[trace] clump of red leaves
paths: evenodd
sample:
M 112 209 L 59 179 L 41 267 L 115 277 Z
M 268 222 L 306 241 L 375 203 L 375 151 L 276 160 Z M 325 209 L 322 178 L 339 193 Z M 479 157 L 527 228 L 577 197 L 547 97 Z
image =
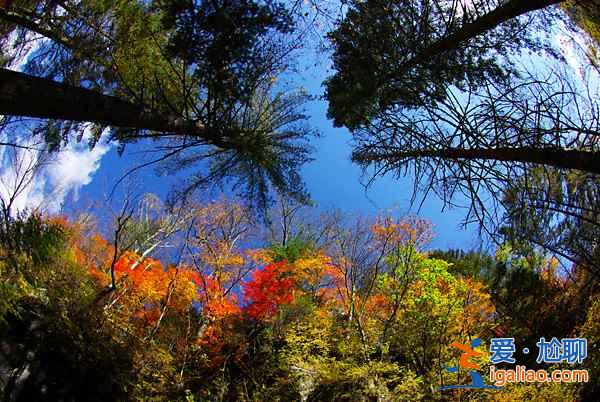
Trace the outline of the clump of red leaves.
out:
M 296 285 L 296 281 L 287 262 L 284 261 L 267 265 L 264 269 L 253 272 L 251 280 L 244 285 L 244 298 L 247 304 L 245 311 L 249 317 L 259 320 L 264 320 L 272 317 L 277 314 L 280 306 L 291 303 L 294 299 L 294 290 Z

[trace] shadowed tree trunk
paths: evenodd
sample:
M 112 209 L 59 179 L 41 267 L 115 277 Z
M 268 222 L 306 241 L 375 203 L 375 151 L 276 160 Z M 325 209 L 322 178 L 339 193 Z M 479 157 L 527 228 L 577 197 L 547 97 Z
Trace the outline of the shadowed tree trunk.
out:
M 413 58 L 402 65 L 401 70 L 406 70 L 428 61 L 432 58 L 446 52 L 457 48 L 465 41 L 469 40 L 485 32 L 494 28 L 503 23 L 521 15 L 560 3 L 565 0 L 511 0 L 486 14 L 465 25 L 456 32 L 431 44 Z
M 2 7 L 0 3 L 0 20 L 15 24 L 52 40 L 59 44 L 72 49 L 74 46 L 70 38 L 41 25 L 32 20 L 27 16 L 7 9 Z
M 73 86 L 5 69 L 0 69 L 0 114 L 5 115 L 22 116 L 83 122 L 91 122 L 109 126 L 171 133 L 190 136 L 202 139 L 211 144 L 224 148 L 232 148 L 233 144 L 218 136 L 210 134 L 200 122 L 189 120 L 176 116 L 163 114 L 142 105 L 87 89 Z
M 549 148 L 533 148 L 529 147 L 513 148 L 506 147 L 502 148 L 473 148 L 469 149 L 451 148 L 432 150 L 427 150 L 379 152 L 358 152 L 353 155 L 353 160 L 362 164 L 387 161 L 392 162 L 407 159 L 426 157 L 459 160 L 489 160 L 532 163 L 567 169 L 575 169 L 593 173 L 600 174 L 600 153 L 584 151 Z

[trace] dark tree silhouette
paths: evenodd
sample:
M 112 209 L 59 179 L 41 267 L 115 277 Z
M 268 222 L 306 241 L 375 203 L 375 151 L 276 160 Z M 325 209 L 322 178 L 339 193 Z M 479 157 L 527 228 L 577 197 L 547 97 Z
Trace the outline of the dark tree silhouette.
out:
M 4 22 L 2 33 L 5 42 L 11 38 L 10 32 L 20 33 L 15 45 L 24 45 L 29 39 L 27 33 L 47 39 L 34 50 L 22 73 L 6 70 L 0 71 L 1 115 L 47 118 L 45 137 L 53 148 L 57 148 L 71 129 L 89 123 L 96 125 L 97 140 L 104 127 L 112 127 L 110 139 L 117 139 L 122 145 L 148 138 L 154 140 L 152 151 L 160 154 L 147 164 L 172 161 L 166 170 L 175 171 L 195 165 L 199 170 L 177 194 L 188 194 L 200 186 L 223 184 L 231 180 L 247 196 L 255 197 L 263 207 L 273 187 L 302 201 L 307 198 L 297 170 L 307 160 L 310 149 L 306 141 L 311 132 L 301 123 L 305 118 L 299 108 L 308 97 L 298 92 L 279 94 L 274 89 L 277 76 L 286 69 L 290 54 L 297 46 L 291 13 L 279 2 L 229 1 L 191 2 L 173 0 L 154 3 L 134 2 L 33 2 L 22 5 L 0 8 L 0 21 Z
M 451 1 L 393 2 L 377 0 L 365 2 L 351 2 L 347 15 L 329 36 L 334 48 L 333 58 L 335 74 L 326 81 L 330 115 L 336 125 L 353 129 L 365 124 L 395 105 L 416 106 L 437 101 L 443 97 L 445 84 L 474 88 L 487 79 L 504 80 L 511 69 L 503 57 L 524 47 L 535 49 L 544 48 L 526 28 L 530 21 L 519 17 L 560 2 L 556 0 L 517 1 L 477 0 L 467 6 L 461 2 Z

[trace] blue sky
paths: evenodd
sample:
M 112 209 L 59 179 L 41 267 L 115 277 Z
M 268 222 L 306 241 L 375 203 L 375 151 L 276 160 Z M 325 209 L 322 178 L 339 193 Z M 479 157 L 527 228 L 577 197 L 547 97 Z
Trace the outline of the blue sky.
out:
M 381 211 L 402 215 L 414 212 L 433 223 L 436 236 L 430 247 L 446 249 L 450 248 L 471 249 L 481 247 L 476 225 L 470 225 L 465 229 L 461 224 L 466 211 L 458 209 L 444 209 L 441 201 L 432 193 L 426 200 L 419 211 L 409 208 L 413 189 L 413 177 L 409 176 L 398 179 L 390 176 L 377 179 L 369 189 L 363 188 L 361 170 L 349 160 L 352 149 L 350 144 L 351 136 L 347 130 L 333 127 L 332 122 L 326 118 L 327 102 L 320 100 L 323 93 L 322 81 L 332 73 L 328 69 L 330 59 L 325 51 L 312 49 L 310 41 L 300 56 L 295 70 L 279 78 L 281 87 L 302 87 L 317 98 L 306 106 L 310 126 L 321 133 L 321 137 L 314 140 L 314 161 L 304 166 L 301 173 L 311 197 L 319 210 L 337 208 L 349 214 L 374 215 Z M 118 156 L 115 145 L 101 144 L 92 150 L 86 149 L 85 141 L 77 143 L 73 140 L 29 191 L 22 198 L 21 204 L 36 207 L 35 202 L 44 205 L 64 205 L 67 212 L 84 210 L 104 199 L 118 179 L 129 169 L 146 160 L 140 152 L 142 146 L 130 145 L 123 156 Z M 156 176 L 154 168 L 150 167 L 139 172 L 135 178 L 139 183 L 136 190 L 155 193 L 163 199 L 178 179 Z M 0 168 L 0 193 L 3 193 L 3 181 L 10 181 L 10 175 Z M 17 70 L 21 68 L 19 64 L 12 67 Z
M 310 125 L 321 133 L 321 137 L 314 140 L 314 161 L 303 167 L 302 176 L 317 209 L 340 209 L 349 214 L 364 215 L 373 215 L 381 211 L 391 211 L 398 215 L 417 213 L 415 209 L 409 210 L 413 182 L 410 176 L 397 180 L 391 177 L 379 178 L 367 191 L 361 182 L 361 170 L 350 161 L 351 147 L 350 143 L 351 135 L 346 129 L 334 128 L 331 121 L 326 118 L 327 104 L 324 100 L 316 100 L 309 103 L 306 107 Z M 477 233 L 477 229 L 473 224 L 465 229 L 461 227 L 461 221 L 464 217 L 464 212 L 456 209 L 442 211 L 442 202 L 434 196 L 430 196 L 423 205 L 418 215 L 433 222 L 436 236 L 430 247 L 443 249 L 452 248 L 470 249 L 479 247 L 480 242 Z M 102 157 L 91 182 L 81 189 L 78 203 L 100 198 L 110 191 L 114 182 L 137 162 L 139 155 L 136 154 L 138 147 L 130 146 L 122 157 L 118 156 L 114 147 Z M 295 74 L 291 80 L 293 86 L 301 86 L 318 99 L 323 92 L 322 81 L 329 74 L 326 70 L 327 58 L 315 61 L 313 56 L 307 55 L 300 61 L 305 73 Z M 137 175 L 145 192 L 153 192 L 164 198 L 173 183 L 173 178 L 157 176 L 152 168 L 146 168 Z
M 361 169 L 350 161 L 351 147 L 349 143 L 350 134 L 347 130 L 333 127 L 331 122 L 326 117 L 326 102 L 316 101 L 309 105 L 310 124 L 321 132 L 322 136 L 314 140 L 314 161 L 303 167 L 302 174 L 311 197 L 318 209 L 340 209 L 347 213 L 373 215 L 381 211 L 391 211 L 396 214 L 416 213 L 416 209 L 409 210 L 413 182 L 410 176 L 397 180 L 391 177 L 380 178 L 367 190 L 361 182 Z M 442 202 L 434 196 L 430 196 L 425 202 L 418 215 L 434 222 L 436 237 L 430 246 L 437 248 L 457 248 L 468 249 L 478 247 L 479 242 L 476 228 L 473 224 L 465 230 L 460 224 L 464 216 L 463 211 L 456 209 L 442 211 Z M 136 146 L 131 146 L 123 156 L 119 156 L 114 147 L 100 159 L 99 166 L 90 183 L 82 187 L 77 202 L 70 197 L 68 204 L 84 204 L 104 197 L 111 189 L 116 180 L 136 163 Z M 144 191 L 152 192 L 164 197 L 173 184 L 172 178 L 157 176 L 152 168 L 146 168 L 137 176 Z
M 444 210 L 441 201 L 433 195 L 429 196 L 419 211 L 409 209 L 413 183 L 411 175 L 397 180 L 392 177 L 379 178 L 367 191 L 361 183 L 361 170 L 350 161 L 351 147 L 351 135 L 347 130 L 335 128 L 326 117 L 327 105 L 322 99 L 307 104 L 307 113 L 310 117 L 309 124 L 323 135 L 313 141 L 315 160 L 304 167 L 301 173 L 317 209 L 327 209 L 336 208 L 350 214 L 373 215 L 381 211 L 392 212 L 398 215 L 413 213 L 430 220 L 434 225 L 436 237 L 430 247 L 443 249 L 452 248 L 470 249 L 480 247 L 481 243 L 475 224 L 463 229 L 461 222 L 464 217 L 465 210 Z M 63 204 L 65 212 L 92 209 L 111 191 L 114 184 L 123 174 L 141 161 L 143 156 L 139 154 L 140 146 L 129 146 L 124 156 L 118 156 L 115 144 L 98 144 L 93 150 L 87 149 L 85 140 L 79 143 L 72 141 L 57 155 L 18 197 L 16 203 L 17 209 L 36 208 L 56 213 Z M 330 59 L 325 51 L 315 50 L 309 40 L 306 51 L 299 57 L 297 71 L 285 75 L 280 81 L 281 86 L 303 87 L 318 99 L 323 93 L 322 81 L 330 74 L 328 67 Z M 580 35 L 574 38 L 557 28 L 555 39 L 571 68 L 581 75 L 580 49 L 586 49 Z M 173 177 L 158 177 L 152 168 L 146 168 L 135 177 L 139 181 L 138 190 L 155 193 L 161 197 L 165 197 L 174 182 Z M 11 153 L 3 146 L 0 150 L 0 196 L 5 196 L 15 181 L 15 175 L 10 168 Z M 29 55 L 36 49 L 38 42 L 33 41 L 27 51 L 9 67 L 16 70 L 21 70 Z M 36 161 L 36 152 L 24 152 L 18 157 L 27 165 Z M 542 65 L 541 60 L 525 59 L 533 68 Z M 27 136 L 23 136 L 19 143 L 29 146 Z

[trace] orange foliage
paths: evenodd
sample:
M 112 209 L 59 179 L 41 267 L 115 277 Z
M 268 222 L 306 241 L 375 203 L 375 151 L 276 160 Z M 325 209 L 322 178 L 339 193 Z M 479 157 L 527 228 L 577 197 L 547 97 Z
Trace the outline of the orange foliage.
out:
M 319 294 L 328 304 L 332 305 L 337 304 L 343 306 L 344 309 L 348 310 L 349 306 L 347 305 L 349 297 L 349 293 L 346 280 L 346 273 L 344 269 L 338 265 L 328 264 L 323 273 L 329 286 L 320 289 Z
M 115 263 L 114 268 L 117 281 L 117 291 L 124 295 L 119 298 L 121 305 L 131 311 L 132 318 L 141 319 L 145 324 L 152 325 L 158 320 L 161 310 L 167 307 L 177 311 L 185 311 L 190 308 L 193 302 L 198 297 L 198 274 L 187 267 L 176 267 L 172 266 L 165 269 L 159 261 L 149 258 L 143 258 L 132 252 L 125 252 Z M 105 262 L 100 269 L 94 265 L 89 267 L 90 274 L 97 280 L 100 285 L 105 286 L 110 283 L 109 258 Z
M 246 255 L 254 262 L 258 264 L 270 264 L 274 262 L 273 259 L 272 254 L 269 250 L 263 249 L 252 249 L 246 251 Z
M 206 276 L 197 276 L 196 282 L 200 290 L 200 299 L 203 303 L 203 311 L 205 314 L 214 318 L 222 318 L 227 316 L 236 315 L 241 312 L 237 298 L 233 295 L 229 296 L 225 294 L 225 290 L 220 286 L 218 282 Z
M 375 294 L 366 299 L 365 309 L 370 315 L 379 318 L 387 317 L 387 316 L 392 308 L 392 304 L 387 296 L 380 294 Z
M 460 280 L 464 283 L 463 291 L 464 303 L 463 307 L 464 311 L 459 321 L 459 325 L 462 333 L 473 334 L 475 330 L 491 326 L 491 319 L 495 311 L 495 307 L 485 285 L 478 281 L 471 278 L 464 278 Z
M 429 221 L 412 216 L 403 218 L 399 220 L 395 220 L 388 216 L 386 217 L 379 217 L 376 222 L 371 228 L 375 238 L 379 245 L 394 243 L 397 245 L 412 246 L 419 249 L 428 243 L 433 238 L 432 226 Z
M 208 324 L 202 332 L 201 336 L 196 342 L 210 358 L 210 366 L 215 367 L 221 363 L 224 357 L 223 350 L 226 346 L 231 343 L 231 339 L 235 332 L 235 322 L 240 316 L 242 310 L 235 295 L 227 295 L 226 290 L 221 287 L 219 282 L 207 276 L 203 275 L 197 277 L 195 281 L 199 289 L 199 298 L 203 306 L 203 312 L 208 320 Z
M 82 234 L 78 233 L 73 243 L 75 258 L 78 263 L 89 269 L 96 269 L 101 265 L 110 264 L 110 260 L 112 256 L 112 247 L 100 234 L 94 234 L 84 241 Z

